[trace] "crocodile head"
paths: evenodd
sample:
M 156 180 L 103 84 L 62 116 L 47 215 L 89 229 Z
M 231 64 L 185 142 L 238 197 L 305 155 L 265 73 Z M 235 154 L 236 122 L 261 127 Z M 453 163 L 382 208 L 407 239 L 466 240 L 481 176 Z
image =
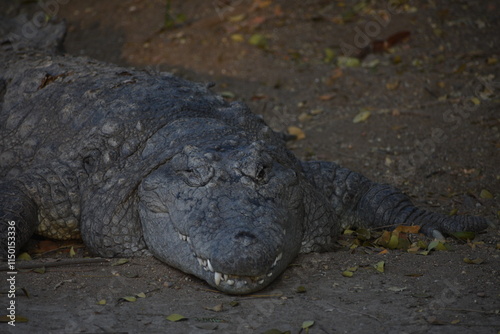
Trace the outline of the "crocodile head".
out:
M 266 144 L 267 142 L 248 137 L 245 133 L 213 121 L 211 125 L 203 124 L 203 134 L 190 132 L 190 136 L 176 136 L 176 143 L 169 142 L 182 148 L 145 178 L 139 188 L 139 209 L 144 237 L 149 250 L 159 259 L 186 272 L 196 275 L 221 291 L 234 294 L 243 294 L 259 290 L 274 280 L 287 266 L 297 254 L 301 246 L 304 212 L 300 171 L 296 161 L 285 149 Z M 190 123 L 190 130 L 197 127 Z

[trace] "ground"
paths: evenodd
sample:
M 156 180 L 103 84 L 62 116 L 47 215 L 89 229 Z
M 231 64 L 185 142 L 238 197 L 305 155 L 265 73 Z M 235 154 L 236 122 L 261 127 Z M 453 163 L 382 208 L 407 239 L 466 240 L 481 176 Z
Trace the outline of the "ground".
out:
M 227 98 L 244 101 L 277 131 L 292 132 L 306 138 L 290 141 L 289 147 L 302 159 L 330 159 L 379 181 L 394 184 L 412 197 L 417 204 L 443 213 L 478 214 L 498 223 L 500 188 L 500 83 L 500 20 L 500 5 L 495 1 L 344 1 L 224 0 L 156 1 L 122 0 L 92 1 L 44 0 L 36 1 L 0 1 L 0 10 L 11 16 L 23 11 L 65 18 L 69 27 L 65 45 L 65 52 L 152 71 L 170 71 L 191 80 L 216 83 L 214 90 Z M 498 229 L 491 228 L 468 243 L 447 239 L 452 251 L 433 251 L 425 256 L 394 249 L 380 255 L 382 248 L 364 247 L 349 250 L 345 237 L 336 252 L 302 255 L 274 283 L 257 295 L 231 296 L 212 291 L 204 282 L 167 266 L 152 258 L 135 258 L 117 267 L 108 263 L 47 267 L 45 273 L 21 270 L 16 276 L 16 314 L 29 320 L 14 327 L 1 323 L 0 332 L 94 333 L 98 332 L 159 333 L 262 333 L 274 329 L 299 333 L 305 321 L 314 321 L 308 333 L 500 333 L 500 254 Z M 40 262 L 70 257 L 67 249 L 42 255 Z M 173 323 L 165 317 L 177 313 L 189 319 Z M 87 253 L 75 241 L 76 259 Z M 382 260 L 386 264 L 383 274 L 373 267 Z M 357 269 L 350 278 L 342 275 L 348 268 Z M 10 302 L 4 293 L 2 306 Z M 134 295 L 136 302 L 122 299 Z M 465 257 L 478 263 L 466 263 Z

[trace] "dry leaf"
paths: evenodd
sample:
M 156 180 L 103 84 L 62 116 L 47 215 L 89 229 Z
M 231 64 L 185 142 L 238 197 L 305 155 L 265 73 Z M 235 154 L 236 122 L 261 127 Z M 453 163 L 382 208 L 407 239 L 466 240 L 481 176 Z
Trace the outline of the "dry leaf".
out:
M 223 304 L 221 303 L 222 304 L 218 304 L 213 307 L 205 307 L 206 310 L 208 310 L 216 312 L 221 312 L 223 309 Z
M 319 96 L 319 99 L 322 101 L 328 101 L 336 97 L 336 94 L 334 93 L 330 93 L 332 94 L 326 94 Z
M 484 199 L 492 199 L 494 197 L 492 193 L 485 189 L 483 189 L 482 191 L 481 189 L 480 197 Z
M 384 273 L 384 271 L 385 261 L 381 261 L 377 263 L 374 266 L 375 269 L 379 272 Z
M 19 255 L 18 254 L 17 260 L 20 261 L 31 261 L 32 259 L 30 255 L 26 252 L 24 252 Z
M 306 138 L 305 134 L 303 130 L 299 128 L 294 126 L 290 126 L 287 130 L 290 135 L 295 136 L 296 141 L 297 140 L 301 140 Z
M 362 111 L 356 115 L 353 120 L 353 123 L 357 123 L 364 122 L 371 116 L 371 112 L 369 111 Z
M 419 233 L 420 229 L 420 226 L 416 225 L 411 226 L 403 225 L 398 225 L 394 230 L 394 232 L 399 232 L 415 234 Z
M 175 314 L 171 314 L 165 318 L 168 320 L 174 322 L 180 321 L 187 320 L 187 318 L 179 314 L 177 314 L 173 313 Z
M 342 274 L 342 276 L 347 277 L 351 277 L 355 274 L 351 271 L 345 270 L 347 271 L 343 271 Z

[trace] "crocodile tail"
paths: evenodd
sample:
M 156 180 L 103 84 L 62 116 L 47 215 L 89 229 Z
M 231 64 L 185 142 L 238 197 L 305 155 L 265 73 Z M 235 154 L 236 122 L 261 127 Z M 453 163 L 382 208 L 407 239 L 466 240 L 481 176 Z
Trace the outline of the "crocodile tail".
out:
M 10 18 L 0 17 L 0 49 L 3 51 L 15 51 L 42 50 L 47 53 L 54 53 L 62 51 L 62 46 L 66 32 L 66 25 L 64 21 L 56 22 L 47 19 L 45 15 L 35 15 L 29 20 L 26 14 L 22 14 L 14 18 Z
M 482 217 L 461 215 L 451 216 L 428 211 L 417 207 L 413 204 L 409 197 L 390 185 L 374 183 L 362 175 L 329 162 L 303 162 L 305 176 L 316 186 L 320 188 L 331 204 L 341 227 L 354 226 L 354 227 L 385 228 L 395 227 L 399 225 L 417 225 L 421 227 L 420 231 L 428 236 L 442 238 L 442 234 L 449 234 L 461 231 L 480 231 L 486 229 L 490 224 L 488 220 Z

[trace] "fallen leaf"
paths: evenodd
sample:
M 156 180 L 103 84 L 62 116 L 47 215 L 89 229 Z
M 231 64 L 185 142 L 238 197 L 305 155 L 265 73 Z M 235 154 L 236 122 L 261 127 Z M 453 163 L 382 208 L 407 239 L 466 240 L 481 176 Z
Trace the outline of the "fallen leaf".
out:
M 455 69 L 454 73 L 456 74 L 460 74 L 460 73 L 464 72 L 464 71 L 467 67 L 467 65 L 466 64 L 462 64 L 456 69 Z
M 145 293 L 141 292 L 137 294 L 136 293 L 136 297 L 142 298 L 146 298 L 146 297 Z
M 498 58 L 494 56 L 490 57 L 488 57 L 487 60 L 487 64 L 490 65 L 494 65 L 498 63 Z
M 394 230 L 394 232 L 399 232 L 415 234 L 419 233 L 421 227 L 418 225 L 406 226 L 408 225 L 398 225 Z
M 69 253 L 70 257 L 74 257 L 76 254 L 76 253 L 73 246 L 71 246 L 70 251 Z
M 218 304 L 213 307 L 205 307 L 206 310 L 208 310 L 216 312 L 221 312 L 223 309 L 223 304 L 221 303 L 219 304 Z
M 231 40 L 235 42 L 243 42 L 244 40 L 244 38 L 242 34 L 232 34 L 231 36 Z
M 122 297 L 119 299 L 129 302 L 134 302 L 138 299 L 134 296 L 124 296 L 126 297 Z
M 471 99 L 470 97 L 470 101 L 475 105 L 480 105 L 481 103 L 480 99 L 476 97 L 472 97 Z
M 353 235 L 351 234 L 355 233 L 355 231 L 351 229 L 345 229 L 343 233 L 345 235 Z
M 183 320 L 187 320 L 187 318 L 179 314 L 173 313 L 175 314 L 170 314 L 170 315 L 166 317 L 166 319 L 172 322 L 183 321 Z
M 16 315 L 15 316 L 15 320 L 16 324 L 17 322 L 21 323 L 25 323 L 29 321 L 28 318 L 22 316 Z M 0 316 L 0 323 L 7 323 L 13 320 L 8 316 Z
M 354 57 L 341 56 L 337 57 L 337 66 L 342 67 L 359 67 L 361 64 L 359 59 L 355 57 Z
M 104 299 L 99 300 L 96 304 L 99 305 L 106 305 L 106 300 Z
M 253 30 L 258 27 L 268 19 L 264 16 L 258 16 L 247 20 L 247 21 L 245 25 L 251 30 Z
M 319 96 L 319 100 L 324 101 L 328 101 L 336 97 L 336 94 L 332 93 L 333 94 L 326 94 Z
M 351 271 L 347 270 L 342 272 L 342 276 L 347 277 L 351 277 L 355 274 Z
M 381 261 L 377 263 L 374 266 L 374 267 L 378 272 L 383 273 L 384 273 L 384 271 L 385 261 Z
M 455 237 L 457 239 L 466 241 L 467 240 L 473 240 L 475 237 L 475 233 L 473 232 L 462 231 L 460 232 L 455 232 L 451 233 L 451 236 Z
M 299 128 L 294 126 L 290 126 L 287 130 L 290 135 L 295 136 L 296 141 L 297 140 L 301 140 L 306 138 L 305 134 L 303 130 Z
M 46 268 L 45 267 L 42 267 L 38 268 L 34 268 L 32 271 L 36 273 L 43 274 L 46 272 Z
M 484 262 L 484 259 L 479 258 L 473 259 L 468 258 L 464 258 L 463 260 L 465 263 L 472 264 L 480 264 Z
M 302 329 L 307 329 L 313 326 L 314 325 L 314 321 L 304 321 L 302 324 Z
M 386 83 L 386 89 L 390 90 L 394 90 L 398 88 L 400 83 L 400 81 L 398 80 L 392 80 Z
M 59 244 L 52 240 L 42 240 L 38 243 L 37 248 L 38 246 L 38 252 L 43 253 L 55 250 L 59 248 L 60 247 Z
M 356 230 L 356 234 L 357 238 L 363 241 L 367 240 L 371 238 L 371 233 L 369 229 L 364 228 L 360 228 Z
M 125 264 L 129 262 L 129 259 L 128 259 L 123 258 L 119 259 L 110 265 L 113 266 L 117 266 Z
M 372 68 L 376 68 L 380 63 L 380 60 L 375 58 L 375 59 L 363 61 L 362 66 L 362 67 L 372 69 Z
M 335 50 L 334 50 L 330 48 L 325 48 L 324 50 L 325 56 L 323 61 L 326 63 L 332 63 L 335 57 Z
M 299 122 L 304 123 L 312 119 L 312 115 L 309 114 L 305 112 L 304 112 L 302 113 L 298 116 L 298 118 Z
M 440 242 L 441 241 L 435 240 L 434 240 L 430 242 L 427 248 L 428 252 L 429 251 L 437 247 Z
M 399 238 L 398 239 L 398 243 L 397 248 L 401 250 L 408 250 L 410 247 L 410 242 L 406 234 L 402 233 L 401 233 Z
M 303 286 L 299 286 L 296 288 L 296 292 L 299 293 L 304 293 L 306 292 L 306 288 Z
M 256 33 L 258 34 L 254 34 L 248 39 L 249 44 L 256 46 L 260 48 L 266 48 L 268 44 L 268 40 L 267 39 L 264 35 L 260 34 Z
M 228 19 L 229 22 L 239 22 L 243 20 L 244 18 L 245 20 L 246 14 L 242 13 L 244 14 L 234 15 L 236 16 L 230 16 Z
M 267 95 L 260 93 L 253 95 L 251 98 L 252 101 L 257 101 L 265 99 L 268 97 Z
M 391 235 L 389 243 L 387 244 L 387 248 L 392 249 L 396 249 L 398 246 L 399 240 L 398 233 L 391 233 Z
M 420 247 L 416 246 L 414 246 L 409 248 L 408 247 L 407 252 L 410 253 L 414 254 L 417 253 L 420 249 Z
M 482 191 L 481 189 L 480 197 L 484 199 L 492 199 L 494 197 L 492 193 L 485 189 L 483 189 Z
M 371 116 L 371 112 L 369 111 L 361 111 L 354 117 L 353 122 L 353 123 L 357 123 L 364 122 Z
M 17 260 L 20 261 L 31 261 L 32 259 L 32 257 L 26 252 L 24 252 L 19 255 L 18 254 Z
M 219 95 L 224 98 L 229 99 L 234 99 L 236 95 L 233 92 L 229 91 L 222 91 L 224 92 L 220 92 Z
M 417 246 L 421 248 L 421 249 L 425 249 L 429 246 L 428 245 L 425 241 L 421 240 L 417 241 Z
M 255 1 L 254 6 L 255 4 L 257 8 L 263 9 L 268 7 L 272 4 L 272 0 L 255 0 L 254 3 Z

